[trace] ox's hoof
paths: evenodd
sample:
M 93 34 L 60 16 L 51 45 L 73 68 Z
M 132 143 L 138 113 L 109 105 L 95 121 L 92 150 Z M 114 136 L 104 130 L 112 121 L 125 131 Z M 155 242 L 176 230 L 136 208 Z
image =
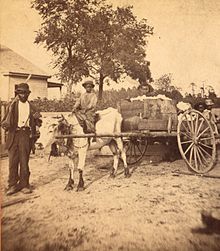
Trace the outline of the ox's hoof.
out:
M 83 191 L 86 189 L 83 187 L 78 186 L 76 191 L 78 192 Z
M 65 188 L 63 189 L 66 191 L 68 191 L 73 190 L 73 186 L 68 184 L 67 184 Z
M 79 182 L 77 186 L 77 191 L 76 189 L 77 193 L 79 191 L 83 191 L 84 189 L 84 182 L 83 178 L 80 178 Z
M 115 173 L 110 173 L 109 178 L 113 178 L 112 179 L 116 177 Z
M 124 172 L 125 179 L 126 178 L 130 178 L 131 176 L 131 175 L 128 168 L 126 168 Z
M 68 183 L 64 189 L 64 190 L 69 191 L 69 190 L 73 190 L 74 182 L 74 180 L 73 179 L 69 179 Z

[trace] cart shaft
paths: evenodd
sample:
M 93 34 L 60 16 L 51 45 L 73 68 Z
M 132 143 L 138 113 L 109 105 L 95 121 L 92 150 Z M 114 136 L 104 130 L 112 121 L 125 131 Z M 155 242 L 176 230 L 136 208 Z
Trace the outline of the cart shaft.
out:
M 109 134 L 105 133 L 101 134 L 89 133 L 91 134 L 80 134 L 76 135 L 72 134 L 66 135 L 58 135 L 55 137 L 56 139 L 71 138 L 88 138 L 93 137 L 100 138 L 104 137 L 108 138 L 114 137 L 112 138 L 123 137 L 175 137 L 177 136 L 176 132 L 166 133 L 168 132 L 159 132 L 161 131 L 156 132 L 142 131 L 140 132 L 128 132 Z

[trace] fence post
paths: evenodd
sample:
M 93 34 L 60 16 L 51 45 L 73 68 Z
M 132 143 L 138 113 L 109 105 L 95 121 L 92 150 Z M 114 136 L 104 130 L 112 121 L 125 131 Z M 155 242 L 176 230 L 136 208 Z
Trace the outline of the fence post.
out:
M 0 110 L 1 108 L 0 115 L 0 120 L 1 122 L 4 116 L 6 111 L 6 107 L 4 103 L 0 100 Z M 1 145 L 5 144 L 5 139 L 6 135 L 4 130 L 1 126 L 0 130 L 1 130 L 0 134 L 1 138 L 0 139 L 0 143 Z

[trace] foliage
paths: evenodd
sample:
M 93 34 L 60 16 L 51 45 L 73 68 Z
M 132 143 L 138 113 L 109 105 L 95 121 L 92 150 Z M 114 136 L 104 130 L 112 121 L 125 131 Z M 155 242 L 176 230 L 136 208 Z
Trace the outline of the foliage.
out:
M 40 15 L 43 21 L 35 39 L 35 43 L 39 44 L 44 44 L 47 50 L 51 51 L 54 57 L 54 67 L 58 67 L 59 75 L 62 81 L 67 83 L 69 94 L 71 91 L 72 85 L 80 81 L 85 77 L 90 77 L 94 78 L 99 86 L 99 97 L 101 100 L 104 82 L 107 76 L 116 81 L 122 76 L 126 74 L 141 82 L 145 82 L 152 77 L 149 68 L 149 63 L 146 59 L 146 53 L 147 37 L 153 34 L 153 27 L 147 25 L 147 21 L 144 19 L 138 21 L 134 15 L 131 6 L 113 9 L 112 5 L 108 5 L 105 0 L 32 0 L 32 7 L 36 9 Z
M 45 99 L 47 98 L 41 99 L 39 98 L 31 101 L 31 103 L 39 110 L 37 111 L 44 112 L 63 112 L 72 111 L 73 107 L 75 103 L 76 97 L 73 97 L 69 98 L 69 97 L 62 100 L 51 100 Z
M 125 99 L 129 99 L 135 97 L 144 95 L 138 89 L 134 87 L 135 88 L 128 88 L 127 90 L 123 88 L 119 90 L 113 90 L 104 91 L 102 100 L 99 100 L 97 106 L 97 110 L 102 110 L 106 108 L 111 107 L 117 108 L 117 104 L 120 100 Z M 72 111 L 77 96 L 73 95 L 72 97 L 67 97 L 63 100 L 49 100 L 45 98 L 43 99 L 39 99 L 39 98 L 32 101 L 31 102 L 37 107 L 40 112 L 63 112 Z M 180 99 L 179 97 L 172 92 L 167 92 L 159 90 L 148 94 L 150 95 L 148 96 L 155 96 L 159 94 L 162 94 L 175 100 L 178 101 L 182 100 L 182 95 Z
M 172 74 L 170 73 L 162 75 L 160 78 L 159 78 L 155 80 L 154 85 L 156 87 L 158 95 L 159 94 L 163 94 L 172 99 L 177 101 L 181 101 L 183 97 L 178 88 L 173 85 L 172 84 Z
M 169 91 L 167 92 L 172 91 L 170 90 L 174 87 L 172 85 L 171 87 L 172 78 L 172 74 L 170 73 L 166 74 L 165 74 L 161 76 L 161 77 L 156 80 L 155 80 L 154 84 L 156 88 L 161 90 L 164 91 Z
M 47 98 L 41 99 L 39 98 L 32 101 L 31 101 L 36 108 L 41 112 L 63 112 L 72 111 L 74 105 L 77 97 L 75 96 L 74 96 L 70 98 L 68 97 L 63 100 L 51 100 L 45 99 Z M 119 100 L 133 97 L 138 96 L 138 90 L 135 88 L 126 90 L 122 88 L 122 89 L 118 91 L 114 90 L 105 91 L 103 94 L 103 99 L 99 101 L 97 106 L 97 110 L 101 110 L 109 107 L 113 107 L 115 108 L 117 107 L 117 103 Z

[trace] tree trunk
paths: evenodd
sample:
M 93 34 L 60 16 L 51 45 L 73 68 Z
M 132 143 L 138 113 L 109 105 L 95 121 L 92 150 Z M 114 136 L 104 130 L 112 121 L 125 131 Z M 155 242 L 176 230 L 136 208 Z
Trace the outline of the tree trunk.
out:
M 69 96 L 70 98 L 72 91 L 72 84 L 70 80 L 67 84 L 67 96 Z
M 102 73 L 100 73 L 99 83 L 99 87 L 98 100 L 101 100 L 102 99 L 103 89 L 104 81 L 104 77 Z

